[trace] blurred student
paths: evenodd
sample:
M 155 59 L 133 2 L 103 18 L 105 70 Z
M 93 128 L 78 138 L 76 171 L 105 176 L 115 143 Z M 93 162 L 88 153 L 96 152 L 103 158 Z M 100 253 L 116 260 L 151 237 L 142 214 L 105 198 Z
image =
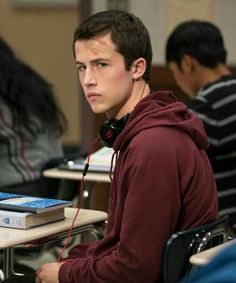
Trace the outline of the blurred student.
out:
M 0 191 L 5 192 L 18 193 L 37 196 L 41 196 L 40 176 L 42 167 L 52 158 L 60 157 L 63 155 L 62 146 L 59 140 L 66 126 L 66 121 L 61 111 L 57 106 L 51 86 L 48 82 L 29 66 L 17 58 L 11 49 L 4 40 L 0 36 L 0 177 Z
M 236 243 L 231 243 L 230 245 L 219 252 L 215 257 L 211 259 L 209 263 L 202 267 L 201 267 L 195 272 L 190 273 L 181 283 L 236 283 Z
M 115 167 L 111 182 L 107 231 L 103 240 L 77 245 L 70 250 L 68 257 L 60 262 L 43 264 L 37 271 L 36 282 L 51 283 L 109 283 L 147 283 L 162 282 L 162 260 L 165 243 L 173 232 L 193 227 L 213 220 L 217 213 L 217 203 L 216 186 L 211 167 L 205 152 L 207 145 L 207 138 L 201 120 L 194 114 L 189 112 L 183 103 L 177 102 L 171 91 L 161 91 L 151 92 L 149 86 L 152 57 L 152 51 L 149 33 L 143 23 L 134 15 L 124 11 L 113 10 L 96 13 L 79 25 L 74 34 L 74 52 L 78 76 L 88 103 L 95 114 L 106 113 L 108 120 L 101 128 L 99 137 L 103 144 L 114 149 Z
M 208 137 L 209 147 L 207 151 L 214 173 L 219 193 L 219 207 L 222 213 L 230 213 L 236 210 L 236 117 L 235 113 L 236 105 L 236 76 L 232 74 L 226 64 L 227 53 L 222 35 L 218 27 L 209 22 L 195 20 L 184 22 L 177 26 L 170 35 L 167 41 L 166 50 L 166 61 L 177 83 L 183 91 L 187 93 L 191 99 L 188 103 L 188 107 L 200 117 L 204 123 Z

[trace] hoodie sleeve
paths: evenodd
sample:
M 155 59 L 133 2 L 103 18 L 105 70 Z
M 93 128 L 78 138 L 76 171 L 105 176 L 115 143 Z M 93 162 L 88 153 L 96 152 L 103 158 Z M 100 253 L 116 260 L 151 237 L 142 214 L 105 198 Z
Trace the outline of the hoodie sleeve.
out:
M 127 160 L 121 153 L 119 158 L 123 158 L 124 162 L 119 166 L 123 166 L 119 178 L 119 186 L 116 190 L 121 190 L 120 194 L 123 199 L 117 199 L 118 207 L 121 203 L 122 216 L 119 241 L 111 252 L 99 258 L 94 257 L 80 258 L 62 265 L 59 272 L 60 283 L 122 283 L 149 283 L 160 282 L 163 251 L 165 243 L 176 227 L 181 205 L 179 174 L 182 169 L 178 168 L 178 161 L 176 144 L 173 136 L 169 137 L 169 132 L 165 133 L 158 139 L 153 130 L 144 135 L 140 134 L 139 138 L 135 138 L 129 146 L 127 156 Z M 184 160 L 184 152 L 179 152 Z M 184 168 L 188 171 L 191 169 Z

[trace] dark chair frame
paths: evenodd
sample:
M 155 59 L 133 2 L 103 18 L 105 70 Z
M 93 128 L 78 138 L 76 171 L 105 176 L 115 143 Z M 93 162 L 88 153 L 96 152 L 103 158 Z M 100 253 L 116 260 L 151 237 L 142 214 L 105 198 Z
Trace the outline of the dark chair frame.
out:
M 196 254 L 205 250 L 209 248 L 231 240 L 228 234 L 228 222 L 229 218 L 228 215 L 225 215 L 212 222 L 205 225 L 190 229 L 174 233 L 169 239 L 166 244 L 164 252 L 163 265 L 163 277 L 165 283 L 175 283 L 180 282 L 180 280 L 190 272 L 197 268 L 189 262 L 189 258 L 194 254 Z

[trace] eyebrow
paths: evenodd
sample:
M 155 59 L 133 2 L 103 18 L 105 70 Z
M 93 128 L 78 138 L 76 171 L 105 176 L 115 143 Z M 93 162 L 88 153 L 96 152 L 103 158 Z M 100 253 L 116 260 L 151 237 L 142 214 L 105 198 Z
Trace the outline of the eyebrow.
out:
M 98 59 L 91 60 L 90 63 L 92 64 L 97 63 L 101 61 L 109 61 L 109 59 L 105 58 L 96 58 Z M 75 61 L 76 65 L 86 65 L 84 63 L 77 60 L 76 59 L 76 63 Z
M 81 62 L 76 60 L 75 63 L 77 65 L 85 65 Z

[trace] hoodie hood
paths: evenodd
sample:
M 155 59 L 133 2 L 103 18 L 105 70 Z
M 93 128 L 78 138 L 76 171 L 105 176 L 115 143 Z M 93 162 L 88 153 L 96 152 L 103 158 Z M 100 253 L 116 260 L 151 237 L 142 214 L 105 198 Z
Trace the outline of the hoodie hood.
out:
M 177 102 L 176 98 L 171 91 L 157 91 L 159 92 L 154 92 L 147 96 L 143 99 L 136 105 L 129 118 L 124 129 L 117 138 L 112 148 L 116 151 L 122 150 L 129 142 L 132 138 L 140 132 L 147 129 L 154 127 L 172 127 L 179 130 L 184 132 L 191 137 L 191 138 L 200 149 L 205 150 L 208 148 L 208 144 L 207 137 L 202 121 L 193 113 L 188 110 L 186 105 L 181 102 Z

